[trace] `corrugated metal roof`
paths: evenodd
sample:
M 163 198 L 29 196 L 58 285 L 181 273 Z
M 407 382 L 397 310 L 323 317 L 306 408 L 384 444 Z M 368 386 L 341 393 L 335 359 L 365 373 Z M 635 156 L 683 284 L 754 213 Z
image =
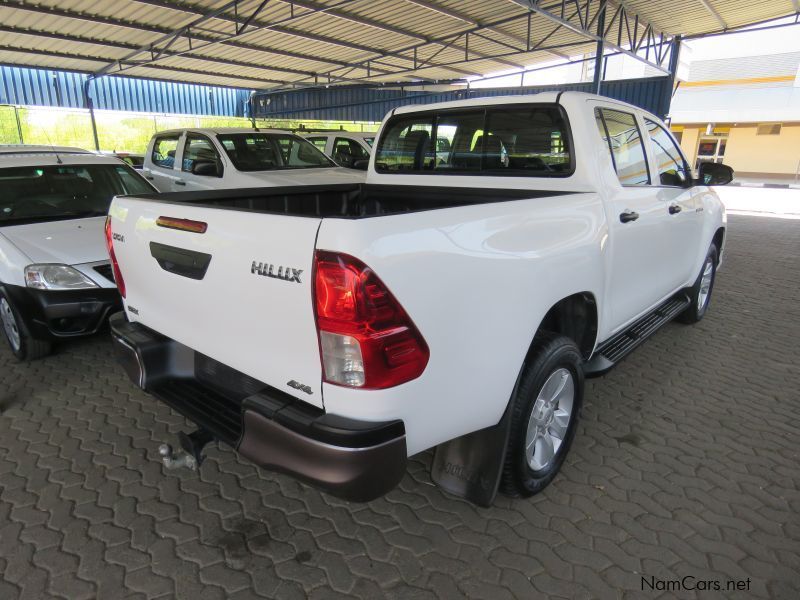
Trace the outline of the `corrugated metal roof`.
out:
M 594 40 L 539 14 L 530 14 L 525 0 L 267 0 L 35 0 L 0 0 L 0 59 L 1 63 L 174 80 L 195 83 L 264 89 L 278 89 L 319 84 L 351 84 L 355 82 L 404 82 L 423 79 L 446 80 L 499 71 L 592 51 Z M 650 22 L 658 33 L 691 35 L 744 25 L 794 13 L 793 0 L 761 2 L 734 0 L 608 0 L 607 23 L 623 5 L 632 27 L 636 16 L 640 34 Z M 579 24 L 581 18 L 593 24 L 601 0 L 542 0 L 535 8 L 549 8 L 555 15 Z M 610 28 L 608 40 L 626 46 L 625 28 Z M 529 43 L 544 48 L 529 52 Z

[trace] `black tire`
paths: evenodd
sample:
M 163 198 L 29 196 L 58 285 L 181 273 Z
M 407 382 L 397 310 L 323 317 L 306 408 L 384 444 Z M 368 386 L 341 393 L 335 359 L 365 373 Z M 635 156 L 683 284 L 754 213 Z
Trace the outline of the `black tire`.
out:
M 4 293 L 0 290 L 0 309 L 5 315 L 0 314 L 0 329 L 11 351 L 19 361 L 32 361 L 48 355 L 53 351 L 51 342 L 34 338 L 30 334 L 27 325 L 12 302 Z M 19 341 L 13 340 L 6 328 L 8 321 L 17 333 Z
M 575 342 L 565 336 L 549 333 L 537 334 L 532 351 L 528 357 L 518 384 L 511 400 L 510 433 L 500 490 L 505 494 L 514 497 L 529 497 L 543 490 L 554 478 L 562 466 L 575 434 L 583 399 L 584 377 L 582 368 L 583 358 Z M 565 378 L 562 369 L 570 374 L 574 391 L 571 410 L 566 430 L 552 459 L 542 468 L 534 470 L 526 455 L 526 438 L 533 408 L 545 385 L 552 376 Z
M 695 282 L 691 287 L 686 289 L 691 301 L 689 306 L 678 317 L 679 321 L 686 324 L 693 324 L 699 322 L 705 315 L 709 307 L 713 290 L 715 279 L 718 260 L 718 250 L 713 242 L 709 248 L 708 252 Z M 702 293 L 703 283 L 703 278 L 706 268 L 710 264 L 711 271 L 711 278 L 707 293 L 704 297 Z

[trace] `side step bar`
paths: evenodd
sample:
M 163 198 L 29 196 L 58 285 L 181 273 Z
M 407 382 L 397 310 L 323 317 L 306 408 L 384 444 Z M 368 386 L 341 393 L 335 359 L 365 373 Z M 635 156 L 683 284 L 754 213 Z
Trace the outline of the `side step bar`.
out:
M 663 303 L 653 311 L 636 321 L 627 329 L 605 342 L 597 349 L 592 357 L 584 366 L 584 372 L 587 377 L 597 377 L 606 373 L 663 326 L 675 318 L 689 306 L 690 301 L 686 293 L 680 293 Z

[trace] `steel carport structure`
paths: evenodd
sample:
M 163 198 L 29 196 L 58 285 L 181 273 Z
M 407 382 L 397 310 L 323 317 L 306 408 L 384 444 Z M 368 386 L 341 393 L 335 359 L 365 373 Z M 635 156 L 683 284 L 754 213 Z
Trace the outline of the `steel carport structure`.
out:
M 339 84 L 450 80 L 531 66 L 541 62 L 593 52 L 601 40 L 605 50 L 633 55 L 651 66 L 650 76 L 668 70 L 668 43 L 677 35 L 694 35 L 730 29 L 798 12 L 798 0 L 776 0 L 758 3 L 751 0 L 436 0 L 126 0 L 87 2 L 83 0 L 0 0 L 0 63 L 70 70 L 99 76 L 111 74 L 258 89 L 283 89 Z
M 522 73 L 543 62 L 595 53 L 595 80 L 592 91 L 600 91 L 603 56 L 621 53 L 646 64 L 646 74 L 673 77 L 680 36 L 708 34 L 800 13 L 800 0 L 779 0 L 757 3 L 747 0 L 401 0 L 123 0 L 87 2 L 83 0 L 0 0 L 0 64 L 57 69 L 84 74 L 83 97 L 94 123 L 92 81 L 112 75 L 252 89 L 272 92 L 346 85 L 417 84 L 421 82 L 452 82 L 506 70 Z

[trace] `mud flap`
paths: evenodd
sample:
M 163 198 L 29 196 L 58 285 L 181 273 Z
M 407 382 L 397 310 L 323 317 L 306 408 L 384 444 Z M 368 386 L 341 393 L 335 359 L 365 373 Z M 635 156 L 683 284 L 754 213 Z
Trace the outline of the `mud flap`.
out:
M 437 485 L 446 491 L 483 507 L 491 506 L 497 494 L 503 469 L 510 430 L 510 403 L 503 416 L 497 425 L 468 434 L 437 446 L 431 470 L 431 477 Z

